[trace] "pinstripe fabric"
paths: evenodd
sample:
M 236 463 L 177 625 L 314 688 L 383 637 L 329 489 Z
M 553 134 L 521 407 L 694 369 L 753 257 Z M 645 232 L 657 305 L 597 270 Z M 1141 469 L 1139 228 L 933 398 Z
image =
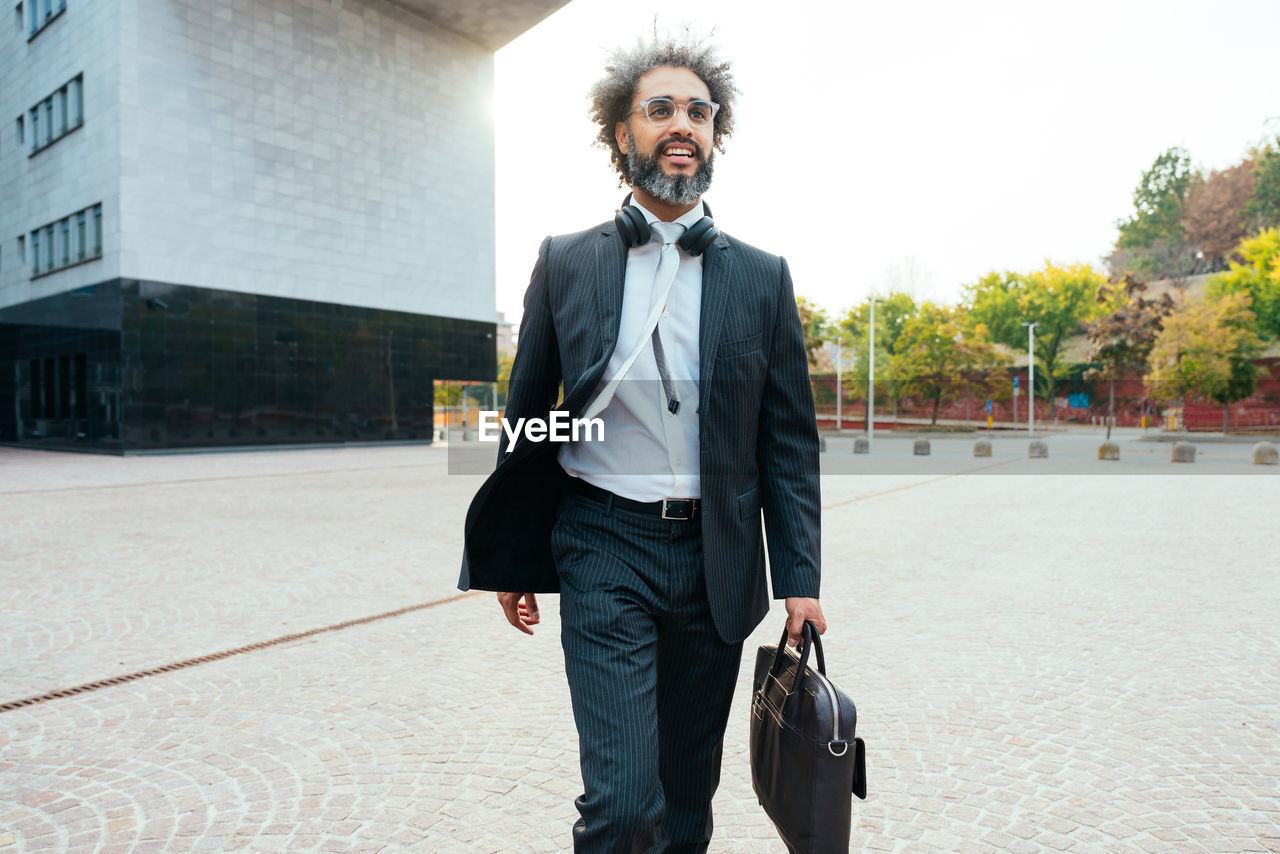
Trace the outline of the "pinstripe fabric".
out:
M 705 255 L 699 340 L 701 371 L 699 385 L 700 455 L 706 588 L 716 629 L 727 643 L 743 640 L 768 610 L 761 514 L 767 530 L 773 597 L 818 596 L 820 583 L 818 444 L 806 355 L 789 272 L 784 260 L 722 234 Z M 563 381 L 563 410 L 578 416 L 597 388 L 617 339 L 627 251 L 611 222 L 583 232 L 544 240 L 529 287 L 508 397 L 507 418 L 547 417 Z M 499 444 L 499 466 L 477 493 L 468 512 L 460 587 L 523 592 L 555 592 L 560 586 L 550 547 L 550 533 L 564 481 L 552 443 L 519 442 L 509 450 L 503 437 Z
M 562 644 L 579 737 L 584 794 L 574 802 L 582 816 L 572 831 L 576 854 L 661 851 L 671 854 L 705 853 L 712 834 L 711 800 L 718 783 L 723 738 L 743 643 L 725 644 L 714 631 L 706 595 L 699 523 L 671 522 L 604 506 L 571 493 L 563 499 L 551 542 L 561 579 Z

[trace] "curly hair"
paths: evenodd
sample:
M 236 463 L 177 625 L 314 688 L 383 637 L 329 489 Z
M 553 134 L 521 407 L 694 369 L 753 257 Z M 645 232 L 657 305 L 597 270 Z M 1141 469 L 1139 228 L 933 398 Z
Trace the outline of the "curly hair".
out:
M 733 102 L 738 92 L 729 63 L 720 61 L 711 45 L 688 39 L 682 42 L 671 39 L 661 40 L 656 34 L 650 42 L 640 41 L 631 49 L 619 48 L 610 55 L 605 66 L 605 76 L 594 84 L 589 91 L 591 120 L 601 126 L 595 141 L 610 152 L 611 162 L 619 175 L 620 185 L 632 183 L 627 157 L 618 146 L 614 130 L 617 121 L 629 122 L 631 103 L 639 77 L 658 67 L 671 66 L 688 69 L 702 80 L 708 88 L 712 101 L 720 105 L 714 121 L 713 144 L 715 149 L 723 153 L 723 139 L 732 134 L 734 117 Z

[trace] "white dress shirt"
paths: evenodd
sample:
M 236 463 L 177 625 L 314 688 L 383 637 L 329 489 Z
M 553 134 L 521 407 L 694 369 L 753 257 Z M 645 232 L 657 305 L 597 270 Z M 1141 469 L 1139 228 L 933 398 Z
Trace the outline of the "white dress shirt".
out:
M 599 416 L 604 426 L 604 441 L 582 441 L 566 444 L 559 450 L 558 461 L 568 474 L 626 498 L 648 502 L 669 498 L 700 498 L 698 394 L 702 256 L 692 256 L 677 245 L 680 263 L 663 313 L 658 322 L 667 367 L 681 404 L 676 415 L 669 412 L 653 351 L 644 323 L 658 295 L 652 291 L 661 251 L 660 243 L 652 241 L 628 250 L 617 343 L 602 378 L 605 383 L 614 377 L 642 335 L 646 337 L 645 347 Z M 702 202 L 674 221 L 689 228 L 705 215 Z M 637 204 L 650 224 L 659 218 Z

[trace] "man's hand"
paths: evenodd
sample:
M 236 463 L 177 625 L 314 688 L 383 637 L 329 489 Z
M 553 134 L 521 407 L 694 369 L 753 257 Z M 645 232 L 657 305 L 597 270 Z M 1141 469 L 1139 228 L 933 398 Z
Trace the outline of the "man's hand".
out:
M 785 606 L 788 616 L 787 622 L 788 646 L 796 646 L 802 638 L 803 626 L 805 620 L 813 621 L 820 635 L 825 633 L 827 626 L 820 604 L 819 600 L 815 598 L 793 597 L 785 599 Z
M 502 608 L 509 623 L 521 631 L 530 635 L 534 634 L 531 626 L 540 622 L 540 618 L 535 595 L 531 593 L 497 593 L 498 602 Z M 800 600 L 816 602 L 817 600 Z

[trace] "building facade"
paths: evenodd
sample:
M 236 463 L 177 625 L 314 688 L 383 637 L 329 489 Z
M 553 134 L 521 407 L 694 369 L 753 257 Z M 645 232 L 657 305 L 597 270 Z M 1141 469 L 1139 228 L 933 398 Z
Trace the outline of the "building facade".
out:
M 562 5 L 564 0 L 503 0 L 478 5 L 459 0 L 21 0 L 0 36 L 0 381 L 0 443 L 119 452 L 230 445 L 430 439 L 434 380 L 493 380 L 498 319 L 494 301 L 493 51 Z

